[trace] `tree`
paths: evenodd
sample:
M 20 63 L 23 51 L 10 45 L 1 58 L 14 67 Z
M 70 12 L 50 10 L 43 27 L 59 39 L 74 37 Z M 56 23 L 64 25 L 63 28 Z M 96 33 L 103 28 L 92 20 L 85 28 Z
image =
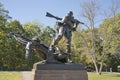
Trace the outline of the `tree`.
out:
M 3 7 L 2 3 L 0 3 L 0 45 L 1 43 L 0 48 L 0 64 L 2 64 L 2 66 L 0 66 L 0 69 L 3 69 L 4 66 L 8 66 L 5 64 L 4 65 L 5 60 L 4 60 L 6 56 L 6 55 L 8 52 L 6 51 L 10 48 L 6 47 L 8 46 L 7 43 L 7 36 L 8 30 L 6 24 L 8 19 L 11 18 L 8 14 L 9 13 L 7 9 L 6 11 Z
M 105 25 L 99 25 L 105 30 L 100 29 L 95 27 L 95 23 L 97 19 L 99 6 L 98 5 L 97 3 L 99 2 L 95 2 L 98 0 L 90 0 L 92 1 L 84 2 L 82 6 L 83 12 L 82 10 L 83 14 L 83 17 L 86 18 L 84 19 L 88 21 L 88 27 L 87 25 L 89 36 L 91 37 L 87 37 L 87 38 L 81 34 L 80 36 L 81 36 L 85 43 L 85 46 L 88 48 L 86 48 L 89 54 L 90 55 L 95 67 L 96 71 L 96 73 L 101 74 L 102 69 L 104 61 L 106 60 L 106 56 L 109 51 L 110 53 L 110 48 L 112 47 L 112 43 L 111 43 L 113 39 L 113 35 L 115 28 L 113 27 L 118 26 L 114 24 L 116 24 L 116 20 L 115 22 L 116 18 L 115 17 L 117 8 L 115 4 L 112 5 L 111 12 L 113 13 L 113 17 L 112 15 L 113 18 L 107 17 L 107 19 L 105 19 L 105 24 L 103 23 Z
M 51 44 L 52 40 L 55 36 L 55 32 L 56 33 L 54 29 L 49 26 L 46 27 L 42 29 L 42 33 L 40 35 L 40 39 L 42 42 L 43 43 L 47 45 L 48 46 Z
M 110 48 L 113 46 L 112 41 L 116 38 L 112 38 L 115 36 L 113 35 L 115 31 L 113 30 L 116 30 L 118 27 L 119 26 L 115 24 L 118 24 L 116 18 L 117 20 L 116 16 L 118 15 L 116 15 L 119 8 L 118 6 L 119 4 L 113 0 L 111 0 L 112 4 L 110 9 L 111 15 L 113 18 L 107 19 L 106 18 L 105 24 L 100 25 L 103 27 L 104 25 L 105 31 L 107 33 L 103 34 L 106 36 L 101 35 L 103 38 L 103 44 L 102 42 L 103 46 L 103 49 L 101 59 L 99 73 L 100 75 L 102 70 L 103 65 L 106 55 L 110 50 Z M 109 18 L 107 15 L 109 14 L 105 14 L 105 17 Z
M 0 28 L 2 28 L 2 30 L 5 26 L 6 21 L 9 19 L 10 19 L 12 18 L 8 15 L 9 13 L 9 11 L 4 9 L 3 6 L 2 2 L 1 4 L 0 2 Z
M 119 34 L 119 28 L 120 26 L 118 25 L 119 23 L 120 17 L 119 19 L 120 14 L 117 14 L 117 15 L 111 18 L 109 18 L 105 19 L 101 25 L 100 26 L 99 30 L 101 33 L 101 35 L 100 35 L 103 39 L 102 45 L 103 43 L 103 48 L 104 48 L 102 52 L 104 52 L 101 57 L 102 61 L 101 62 L 100 70 L 102 68 L 102 64 L 103 64 L 106 58 L 106 56 L 108 60 L 110 59 L 111 62 L 111 59 L 111 58 L 108 57 L 109 56 L 113 57 L 114 56 L 114 58 L 112 58 L 113 59 L 115 59 L 116 54 L 117 52 L 118 56 L 119 56 L 118 50 L 119 52 L 119 46 L 120 42 L 119 39 L 120 41 Z M 114 18 L 116 18 L 116 21 L 114 21 Z M 109 63 L 107 64 L 110 65 Z M 109 61 L 106 61 L 108 62 L 109 62 Z M 118 59 L 119 61 L 119 58 Z
M 84 18 L 88 21 L 88 26 L 87 26 L 89 29 L 91 35 L 89 36 L 92 36 L 88 39 L 85 39 L 84 37 L 84 41 L 86 44 L 87 50 L 91 57 L 95 67 L 97 73 L 98 73 L 98 69 L 96 57 L 96 43 L 97 37 L 96 39 L 97 35 L 95 29 L 95 21 L 98 14 L 99 5 L 98 7 L 97 2 L 96 0 L 91 0 L 87 2 L 85 2 L 83 3 L 81 7 L 82 7 L 82 12 L 84 13 L 82 13 Z

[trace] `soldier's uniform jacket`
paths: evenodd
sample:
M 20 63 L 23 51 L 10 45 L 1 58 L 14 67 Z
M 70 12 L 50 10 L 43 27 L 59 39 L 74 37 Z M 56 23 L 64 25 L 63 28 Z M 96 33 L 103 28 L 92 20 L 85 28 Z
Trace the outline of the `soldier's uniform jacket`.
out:
M 70 28 L 72 30 L 74 28 L 74 24 L 76 21 L 73 16 L 67 16 L 69 15 L 65 16 L 62 20 L 62 23 L 66 26 Z

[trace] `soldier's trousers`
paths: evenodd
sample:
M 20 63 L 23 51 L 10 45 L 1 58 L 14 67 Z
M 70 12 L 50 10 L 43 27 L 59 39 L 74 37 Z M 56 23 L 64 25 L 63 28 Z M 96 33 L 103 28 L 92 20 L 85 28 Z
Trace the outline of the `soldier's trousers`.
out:
M 60 41 L 63 36 L 65 37 L 66 43 L 66 51 L 67 53 L 71 53 L 71 38 L 72 34 L 70 29 L 66 26 L 60 26 L 59 31 L 58 29 L 58 34 L 53 41 L 51 45 L 52 46 L 53 46 L 57 45 L 59 41 Z

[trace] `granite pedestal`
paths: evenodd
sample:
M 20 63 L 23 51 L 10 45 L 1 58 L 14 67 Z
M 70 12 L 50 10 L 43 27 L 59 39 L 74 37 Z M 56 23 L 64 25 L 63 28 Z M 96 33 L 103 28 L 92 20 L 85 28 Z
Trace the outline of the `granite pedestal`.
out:
M 49 64 L 35 63 L 33 67 L 32 74 L 33 78 L 32 76 L 32 80 L 88 80 L 88 76 L 86 70 L 84 70 L 84 65 L 80 64 L 71 63 L 65 64 Z

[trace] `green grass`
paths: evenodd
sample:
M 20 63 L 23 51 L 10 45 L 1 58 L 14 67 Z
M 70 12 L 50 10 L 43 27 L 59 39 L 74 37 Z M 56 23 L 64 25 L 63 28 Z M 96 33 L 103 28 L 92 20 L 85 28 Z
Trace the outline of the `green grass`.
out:
M 22 80 L 22 76 L 21 72 L 0 72 L 0 80 Z
M 103 73 L 100 75 L 99 75 L 95 73 L 88 73 L 88 80 L 120 80 L 120 73 L 115 74 L 117 73 Z
M 97 75 L 97 74 L 92 72 L 88 72 L 88 80 L 120 80 L 120 73 L 115 74 L 117 73 L 104 73 L 101 75 Z M 0 72 L 0 80 L 22 80 L 22 73 L 20 72 Z

